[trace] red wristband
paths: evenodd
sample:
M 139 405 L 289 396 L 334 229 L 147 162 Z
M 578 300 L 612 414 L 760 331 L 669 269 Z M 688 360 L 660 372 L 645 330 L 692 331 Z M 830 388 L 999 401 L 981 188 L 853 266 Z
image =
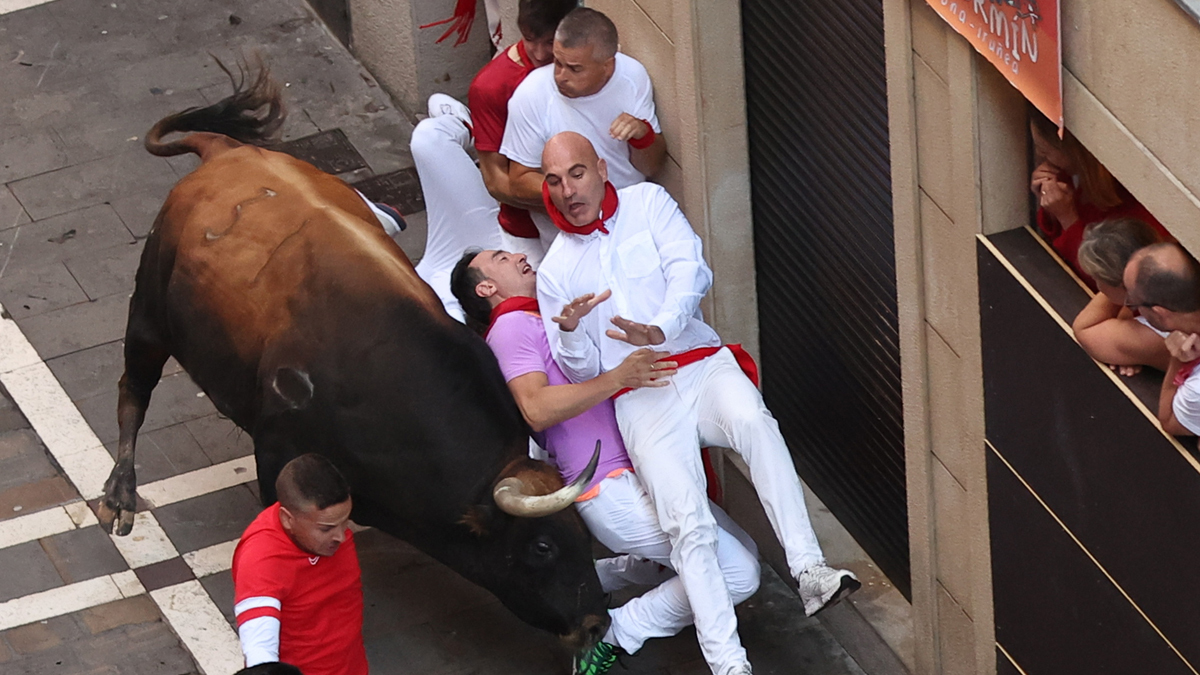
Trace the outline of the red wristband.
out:
M 647 131 L 645 135 L 640 139 L 631 137 L 628 141 L 629 145 L 636 149 L 645 149 L 651 146 L 656 138 L 656 134 L 651 124 L 645 120 L 639 120 L 646 125 Z

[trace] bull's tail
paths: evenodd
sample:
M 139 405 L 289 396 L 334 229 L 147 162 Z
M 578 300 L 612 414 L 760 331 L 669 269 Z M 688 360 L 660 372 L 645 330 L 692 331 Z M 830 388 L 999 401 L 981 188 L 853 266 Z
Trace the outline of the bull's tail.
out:
M 158 156 L 172 156 L 192 152 L 205 159 L 210 150 L 243 144 L 266 145 L 275 141 L 286 116 L 279 85 L 270 75 L 269 69 L 259 61 L 256 76 L 250 84 L 246 86 L 248 66 L 239 63 L 237 77 L 218 59 L 214 57 L 219 67 L 229 76 L 234 89 L 230 96 L 212 105 L 201 108 L 192 108 L 167 116 L 156 123 L 146 135 L 144 145 L 149 152 Z M 163 137 L 175 132 L 194 132 L 176 141 L 164 142 Z

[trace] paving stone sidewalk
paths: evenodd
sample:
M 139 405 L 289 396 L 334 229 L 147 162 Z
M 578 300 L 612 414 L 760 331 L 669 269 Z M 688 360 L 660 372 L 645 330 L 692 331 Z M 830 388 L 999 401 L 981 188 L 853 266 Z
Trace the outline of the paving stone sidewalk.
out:
M 121 338 L 142 243 L 169 188 L 196 165 L 194 157 L 156 158 L 142 150 L 142 135 L 160 117 L 187 107 L 209 105 L 229 93 L 228 80 L 209 54 L 227 62 L 260 54 L 285 87 L 289 116 L 282 135 L 297 156 L 314 150 L 330 171 L 370 189 L 393 190 L 411 225 L 397 240 L 415 261 L 424 249 L 424 220 L 407 145 L 412 124 L 301 0 L 59 0 L 0 16 L 0 300 L 111 455 L 116 453 L 116 383 L 123 368 Z M 227 569 L 209 569 L 195 555 L 230 545 L 260 509 L 254 483 L 237 484 L 152 510 L 166 537 L 182 556 L 130 570 L 111 538 L 85 517 L 55 534 L 28 539 L 3 528 L 30 514 L 79 516 L 80 496 L 8 395 L 0 390 L 0 627 L 7 607 L 110 579 L 119 584 L 135 575 L 145 593 L 195 579 L 230 620 L 233 586 Z M 373 672 L 430 675 L 504 674 L 549 675 L 569 672 L 569 658 L 556 639 L 520 623 L 491 596 L 412 548 L 375 530 L 359 534 L 366 600 L 365 635 Z M 146 594 L 137 595 L 0 631 L 0 671 L 6 674 L 169 675 L 201 672 L 173 625 Z M 172 360 L 154 394 L 140 438 L 136 468 L 141 486 L 245 457 L 253 451 L 247 436 L 222 417 Z M 769 572 L 760 593 L 739 608 L 743 636 L 759 673 L 862 673 L 816 620 L 805 619 L 795 596 Z M 621 672 L 661 675 L 705 673 L 692 630 L 652 643 Z

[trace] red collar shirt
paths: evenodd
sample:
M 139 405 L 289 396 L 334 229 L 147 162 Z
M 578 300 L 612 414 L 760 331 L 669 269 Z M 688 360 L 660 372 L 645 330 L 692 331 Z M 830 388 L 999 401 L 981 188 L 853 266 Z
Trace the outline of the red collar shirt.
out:
M 518 41 L 518 50 L 523 62 L 518 64 L 508 54 L 508 49 L 503 50 L 479 71 L 471 83 L 468 94 L 476 150 L 483 152 L 499 152 L 508 118 L 508 103 L 513 93 L 532 69 L 528 64 L 528 57 Z M 528 211 L 501 202 L 498 220 L 503 229 L 514 236 L 534 239 L 540 235 Z
M 368 669 L 362 637 L 363 609 L 361 574 L 352 533 L 347 529 L 346 538 L 333 556 L 311 556 L 296 545 L 281 527 L 278 503 L 261 512 L 245 531 L 234 553 L 232 571 L 235 588 L 235 613 L 239 636 L 248 667 L 266 662 L 279 661 L 298 666 L 305 675 L 367 675 Z

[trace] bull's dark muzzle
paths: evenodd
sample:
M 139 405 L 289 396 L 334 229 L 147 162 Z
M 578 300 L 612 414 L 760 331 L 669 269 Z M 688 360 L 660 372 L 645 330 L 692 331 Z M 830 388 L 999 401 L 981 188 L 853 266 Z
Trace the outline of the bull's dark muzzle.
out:
M 609 628 L 611 620 L 607 612 L 600 614 L 593 614 L 585 615 L 580 624 L 573 631 L 561 637 L 566 647 L 577 651 L 585 651 L 590 649 L 601 640 Z

